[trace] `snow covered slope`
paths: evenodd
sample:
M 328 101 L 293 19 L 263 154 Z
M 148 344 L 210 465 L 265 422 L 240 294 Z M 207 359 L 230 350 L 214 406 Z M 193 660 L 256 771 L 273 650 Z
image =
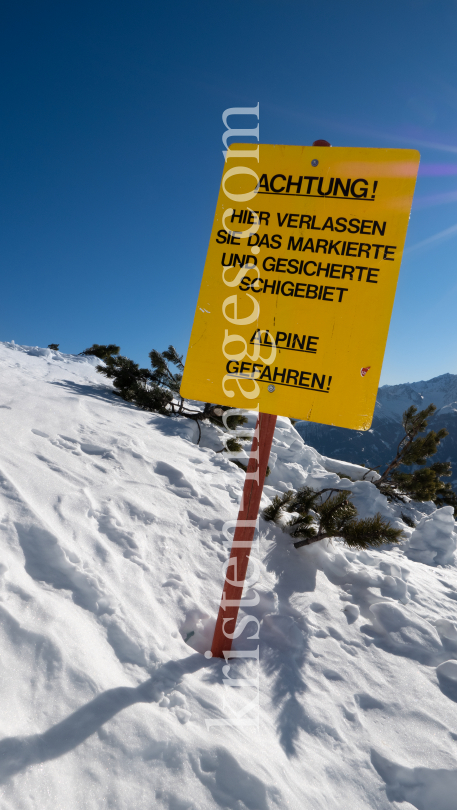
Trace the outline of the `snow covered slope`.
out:
M 372 467 L 379 465 L 384 468 L 395 456 L 398 443 L 403 434 L 401 422 L 402 413 L 413 404 L 419 411 L 432 403 L 438 408 L 435 414 L 429 421 L 430 428 L 437 430 L 443 427 L 448 430 L 449 435 L 441 444 L 433 460 L 442 461 L 451 461 L 453 468 L 453 487 L 457 490 L 457 374 L 444 374 L 430 380 L 391 386 L 385 385 L 379 388 L 372 425 L 369 431 L 356 431 L 313 423 L 297 422 L 296 427 L 301 436 L 325 455 L 332 456 Z
M 456 535 L 451 509 L 407 508 L 420 524 L 410 530 L 369 481 L 338 479 L 338 470 L 360 480 L 362 471 L 324 458 L 305 444 L 286 418 L 278 420 L 265 498 L 302 483 L 351 489 L 361 516 L 380 512 L 406 531 L 401 549 L 354 553 L 338 542 L 294 550 L 288 535 L 261 520 L 259 549 L 255 551 L 248 615 L 256 615 L 261 630 L 252 619 L 234 645 L 240 656 L 225 663 L 205 658 L 224 581 L 222 567 L 229 554 L 222 532 L 224 522 L 236 518 L 244 473 L 221 454 L 217 430 L 208 426 L 198 447 L 193 424 L 142 412 L 117 398 L 90 360 L 47 350 L 0 344 L 1 393 L 0 398 L 0 679 L 0 786 L 2 810 L 161 810 L 273 810 L 277 808 L 320 810 L 408 808 L 454 810 L 457 791 L 457 608 Z

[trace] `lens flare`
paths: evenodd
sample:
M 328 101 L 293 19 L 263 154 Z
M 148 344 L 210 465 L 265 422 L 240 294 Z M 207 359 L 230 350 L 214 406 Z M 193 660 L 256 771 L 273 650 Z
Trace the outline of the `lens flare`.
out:
M 421 249 L 428 247 L 429 245 L 438 243 L 452 237 L 457 234 L 457 224 L 454 225 L 426 239 L 419 242 L 412 246 L 405 249 L 403 255 L 408 255 Z

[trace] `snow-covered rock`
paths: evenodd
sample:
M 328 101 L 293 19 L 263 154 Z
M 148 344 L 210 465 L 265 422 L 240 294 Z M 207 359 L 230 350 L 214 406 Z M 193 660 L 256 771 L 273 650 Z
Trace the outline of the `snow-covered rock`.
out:
M 405 553 L 411 559 L 429 564 L 445 565 L 454 561 L 454 553 L 457 546 L 457 535 L 455 531 L 455 524 L 452 506 L 446 506 L 435 510 L 431 515 L 423 518 L 413 532 L 405 546 Z

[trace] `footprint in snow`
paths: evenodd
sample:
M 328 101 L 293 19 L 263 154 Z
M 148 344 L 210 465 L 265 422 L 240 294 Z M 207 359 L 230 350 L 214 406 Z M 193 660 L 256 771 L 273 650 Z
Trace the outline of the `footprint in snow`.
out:
M 110 449 L 105 447 L 88 442 L 80 442 L 72 437 L 60 434 L 55 438 L 52 438 L 46 433 L 37 429 L 31 429 L 31 432 L 40 437 L 49 439 L 51 444 L 61 449 L 70 450 L 76 454 L 80 455 L 81 451 L 87 455 L 101 456 L 104 459 L 115 459 L 115 457 Z
M 322 673 L 326 679 L 334 681 L 340 681 L 344 680 L 344 678 L 340 673 L 335 670 L 333 670 L 328 668 L 322 670 Z
M 141 667 L 145 667 L 148 663 L 147 657 L 144 648 L 139 641 L 133 638 L 131 632 L 126 632 L 115 619 L 110 619 L 105 621 L 107 632 L 107 639 L 113 650 L 116 656 L 121 663 L 127 663 L 134 664 Z
M 162 587 L 173 588 L 171 589 L 179 590 L 182 594 L 186 595 L 190 594 L 188 590 L 181 580 L 182 579 L 171 576 L 169 579 L 162 583 Z
M 201 496 L 203 497 L 199 498 L 199 502 L 200 504 L 212 507 L 214 506 L 214 502 L 210 500 L 207 496 Z
M 346 719 L 351 722 L 355 722 L 358 718 L 356 712 L 343 705 L 342 707 L 342 711 Z
M 187 702 L 185 697 L 180 692 L 172 692 L 169 697 L 165 696 L 162 699 L 159 703 L 160 707 L 169 709 L 177 718 L 181 724 L 186 724 L 191 718 L 191 713 L 187 708 Z
M 343 612 L 345 613 L 348 623 L 351 624 L 355 622 L 359 616 L 360 612 L 358 606 L 353 604 L 348 604 L 344 607 Z
M 100 456 L 105 459 L 115 459 L 115 457 L 112 452 L 112 451 L 107 448 L 99 446 L 94 444 L 88 443 L 81 443 L 80 446 L 81 449 L 85 454 L 90 455 Z
M 373 626 L 364 625 L 360 628 L 362 632 L 372 636 L 375 644 L 389 652 L 428 664 L 436 663 L 436 656 L 441 656 L 443 651 L 441 640 L 435 627 L 408 608 L 389 602 L 379 602 L 371 605 L 370 610 L 372 617 Z
M 316 602 L 312 602 L 309 606 L 311 610 L 316 613 L 320 613 L 325 611 L 326 609 L 324 605 L 320 603 Z
M 143 562 L 139 556 L 139 547 L 135 539 L 134 532 L 126 529 L 122 526 L 121 519 L 111 512 L 107 504 L 102 513 L 95 510 L 89 510 L 89 516 L 94 518 L 97 522 L 99 532 L 104 535 L 112 542 L 121 548 L 124 557 L 137 565 L 147 572 L 151 569 Z
M 278 789 L 274 786 L 260 779 L 254 774 L 244 769 L 233 755 L 225 748 L 221 746 L 207 751 L 201 750 L 191 757 L 191 765 L 196 776 L 212 795 L 214 807 L 238 808 L 242 806 L 247 807 L 251 810 L 268 810 L 273 807 L 284 807 L 286 803 Z M 247 764 L 243 757 L 239 755 L 240 760 Z
M 155 473 L 168 479 L 170 488 L 173 492 L 181 497 L 187 498 L 192 497 L 199 497 L 199 493 L 194 488 L 181 471 L 165 462 L 158 461 L 155 467 Z
M 367 693 L 361 693 L 354 695 L 354 697 L 361 709 L 365 711 L 370 710 L 380 709 L 384 709 L 384 704 L 380 701 L 373 697 Z

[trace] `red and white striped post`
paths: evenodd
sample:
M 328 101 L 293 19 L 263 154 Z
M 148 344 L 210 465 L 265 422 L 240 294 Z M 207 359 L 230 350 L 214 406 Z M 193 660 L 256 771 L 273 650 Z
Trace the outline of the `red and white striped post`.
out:
M 256 526 L 266 473 L 277 417 L 271 414 L 259 413 L 249 459 L 241 504 L 235 529 L 227 573 L 233 570 L 233 578 L 226 576 L 211 649 L 212 656 L 224 658 L 224 653 L 230 652 L 233 640 L 224 633 L 225 624 L 231 622 L 228 632 L 233 636 L 235 629 L 253 540 Z M 327 140 L 316 140 L 312 146 L 332 146 Z

